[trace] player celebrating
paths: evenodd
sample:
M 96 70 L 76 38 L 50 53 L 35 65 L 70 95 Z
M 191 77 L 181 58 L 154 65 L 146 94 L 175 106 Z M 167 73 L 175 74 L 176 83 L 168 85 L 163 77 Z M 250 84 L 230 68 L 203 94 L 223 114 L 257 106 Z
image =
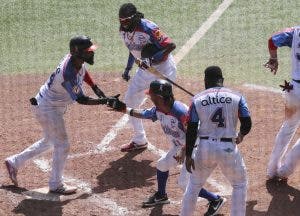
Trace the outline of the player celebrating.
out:
M 143 14 L 137 11 L 136 6 L 130 3 L 126 3 L 121 6 L 119 10 L 120 32 L 120 36 L 129 50 L 129 55 L 126 69 L 122 75 L 123 79 L 127 81 L 130 79 L 129 72 L 132 68 L 135 58 L 141 58 L 141 50 L 147 45 L 152 45 L 156 48 L 157 52 L 153 53 L 153 55 L 149 56 L 152 66 L 155 68 L 171 80 L 175 80 L 176 76 L 176 67 L 172 55 L 169 53 L 175 49 L 175 44 L 171 42 L 171 40 L 166 34 L 162 32 L 156 24 L 144 18 Z M 156 79 L 154 75 L 141 68 L 138 68 L 135 75 L 131 81 L 125 96 L 125 101 L 127 105 L 133 108 L 138 108 L 145 98 L 144 90 L 148 88 L 150 82 Z M 131 142 L 122 146 L 120 151 L 128 152 L 137 149 L 147 148 L 147 141 L 142 122 L 140 119 L 130 117 L 130 122 L 133 126 L 134 134 Z
M 76 192 L 76 187 L 65 185 L 62 178 L 64 167 L 70 146 L 68 140 L 63 116 L 68 105 L 76 101 L 80 104 L 87 105 L 91 105 L 106 104 L 107 99 L 102 91 L 93 82 L 85 66 L 85 62 L 91 65 L 94 63 L 94 52 L 97 46 L 91 42 L 90 38 L 85 36 L 76 36 L 71 39 L 69 44 L 70 48 L 70 54 L 66 55 L 44 85 L 40 89 L 35 98 L 31 98 L 30 101 L 33 106 L 33 111 L 38 121 L 41 125 L 43 129 L 44 137 L 20 153 L 9 157 L 5 161 L 9 176 L 15 186 L 18 186 L 17 175 L 18 169 L 28 160 L 53 147 L 54 148 L 53 155 L 52 169 L 49 182 L 49 188 L 50 192 L 62 194 L 68 194 Z M 94 99 L 84 95 L 82 89 L 82 84 L 84 80 L 93 90 L 100 99 Z
M 195 208 L 198 191 L 202 187 L 213 170 L 219 165 L 223 173 L 230 182 L 233 188 L 232 194 L 231 215 L 241 216 L 246 214 L 246 203 L 247 183 L 246 170 L 244 162 L 236 144 L 242 143 L 243 137 L 251 130 L 251 120 L 246 101 L 243 96 L 227 88 L 223 87 L 223 78 L 221 69 L 216 66 L 212 66 L 205 69 L 205 86 L 206 90 L 196 95 L 193 100 L 189 113 L 189 118 L 186 135 L 186 167 L 188 171 L 192 172 L 182 203 L 181 216 L 191 216 Z M 198 135 L 199 141 L 193 157 L 192 159 L 192 152 Z M 236 129 L 238 118 L 241 123 L 240 130 L 237 136 Z M 215 213 L 208 212 L 206 215 L 214 215 Z
M 300 26 L 292 28 L 289 28 L 275 34 L 269 38 L 268 44 L 270 57 L 268 62 L 264 65 L 275 75 L 278 68 L 277 49 L 278 47 L 287 46 L 291 48 L 292 66 L 291 75 L 292 79 L 291 83 L 285 81 L 285 85 L 280 85 L 286 93 L 285 96 L 285 119 L 276 137 L 274 146 L 267 169 L 267 177 L 271 180 L 278 180 L 286 182 L 289 175 L 291 175 L 300 159 L 300 139 L 298 139 L 294 146 L 287 155 L 286 154 L 289 145 L 300 123 L 300 45 Z M 282 159 L 286 156 L 285 161 L 281 166 Z
M 159 120 L 162 128 L 171 143 L 171 147 L 167 153 L 158 160 L 157 165 L 157 176 L 158 190 L 146 201 L 141 206 L 146 207 L 170 203 L 166 191 L 166 185 L 170 168 L 174 167 L 183 162 L 185 153 L 185 130 L 188 113 L 188 107 L 181 102 L 174 99 L 171 84 L 163 80 L 156 80 L 151 82 L 148 94 L 150 95 L 151 100 L 155 106 L 149 109 L 141 110 L 143 109 L 134 109 L 129 107 L 123 106 L 120 110 L 127 113 L 131 116 L 142 119 L 150 119 L 153 121 Z M 218 212 L 226 200 L 226 199 L 209 192 L 204 189 L 199 190 L 199 196 L 208 200 L 209 202 L 209 210 L 210 214 Z M 181 170 L 178 182 L 179 185 L 184 191 L 188 180 L 188 174 L 184 165 Z M 118 108 L 114 107 L 117 111 Z

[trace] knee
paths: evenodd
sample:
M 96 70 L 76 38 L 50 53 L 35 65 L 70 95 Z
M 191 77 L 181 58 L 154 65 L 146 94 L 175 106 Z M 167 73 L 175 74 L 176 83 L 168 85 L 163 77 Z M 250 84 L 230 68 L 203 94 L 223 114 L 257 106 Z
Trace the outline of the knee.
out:
M 164 157 L 163 159 L 159 159 L 157 163 L 157 169 L 161 171 L 161 172 L 165 172 L 169 170 L 170 167 L 169 167 L 166 159 Z
M 70 149 L 70 145 L 67 139 L 62 140 L 58 139 L 57 138 L 54 142 L 54 147 L 61 150 L 63 152 L 67 154 L 68 152 L 69 154 Z

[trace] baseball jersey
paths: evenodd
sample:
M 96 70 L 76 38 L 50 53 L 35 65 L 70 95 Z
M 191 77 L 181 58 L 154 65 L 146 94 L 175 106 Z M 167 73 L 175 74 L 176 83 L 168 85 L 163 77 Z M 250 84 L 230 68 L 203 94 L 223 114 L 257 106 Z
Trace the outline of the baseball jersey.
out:
M 273 42 L 276 47 L 288 46 L 288 47 L 292 48 L 291 52 L 292 64 L 292 70 L 291 74 L 292 78 L 296 80 L 300 80 L 300 26 L 296 26 L 298 27 L 289 28 L 284 30 L 284 31 L 277 33 L 272 36 L 272 40 Z
M 189 121 L 194 122 L 200 122 L 198 132 L 198 136 L 207 136 L 213 138 L 233 138 L 237 136 L 236 131 L 237 122 L 239 117 L 249 117 L 250 115 L 245 98 L 239 94 L 229 89 L 222 87 L 213 87 L 215 88 L 210 88 L 194 96 L 192 104 L 189 111 Z
M 137 26 L 133 32 L 127 32 L 120 30 L 120 35 L 122 39 L 132 55 L 136 58 L 141 58 L 141 51 L 144 46 L 148 43 L 150 43 L 154 44 L 159 48 L 161 48 L 167 46 L 170 42 L 171 44 L 171 40 L 166 34 L 162 32 L 156 24 L 146 19 L 141 19 L 141 23 Z
M 81 69 L 78 72 L 73 65 L 71 61 L 71 55 L 69 54 L 65 56 L 56 69 L 50 76 L 43 86 L 41 87 L 39 92 L 36 97 L 38 101 L 39 106 L 55 107 L 59 107 L 63 108 L 72 103 L 79 97 L 83 96 L 82 85 L 85 76 L 86 70 L 85 64 L 83 64 Z
M 156 107 L 150 108 L 152 109 L 147 109 L 142 112 L 142 115 L 144 119 L 150 119 L 153 121 L 159 120 L 162 128 L 164 132 L 175 146 L 182 145 L 180 146 L 185 145 L 185 126 L 187 122 L 188 112 L 188 108 L 186 105 L 179 101 L 175 101 L 169 113 L 164 113 L 161 111 Z

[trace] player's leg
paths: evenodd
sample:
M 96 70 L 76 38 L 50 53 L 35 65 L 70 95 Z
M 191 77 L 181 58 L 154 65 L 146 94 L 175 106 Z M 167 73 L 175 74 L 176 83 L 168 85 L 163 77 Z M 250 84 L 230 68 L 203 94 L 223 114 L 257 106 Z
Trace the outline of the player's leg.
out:
M 180 174 L 178 178 L 178 184 L 183 191 L 185 191 L 186 187 L 188 183 L 189 177 L 190 176 L 187 170 L 186 171 L 186 166 L 183 164 L 182 168 L 181 166 Z M 209 201 L 215 201 L 219 199 L 221 197 L 218 195 L 208 191 L 204 188 L 202 188 L 199 193 L 198 196 L 202 198 L 207 199 Z
M 15 155 L 9 156 L 11 157 L 6 158 L 5 163 L 6 165 L 11 179 L 16 186 L 18 185 L 17 177 L 17 173 L 18 169 L 24 165 L 26 161 L 38 155 L 52 147 L 52 143 L 51 143 L 49 138 L 49 134 L 51 131 L 51 129 L 48 123 L 52 117 L 52 113 L 50 112 L 43 112 L 40 110 L 36 108 L 34 108 L 34 112 L 36 116 L 36 118 L 42 126 L 44 137 L 30 146 L 25 149 L 21 152 Z
M 76 191 L 76 188 L 74 187 L 65 186 L 63 183 L 63 174 L 64 168 L 69 151 L 70 147 L 67 136 L 67 131 L 66 133 L 65 125 L 62 113 L 57 113 L 57 115 L 52 120 L 50 125 L 53 126 L 53 132 L 51 138 L 53 140 L 54 144 L 54 148 L 52 160 L 52 168 L 50 176 L 49 185 L 49 190 L 56 193 L 67 194 L 72 193 Z
M 187 188 L 186 188 L 182 202 L 182 206 L 180 216 L 189 216 L 193 215 L 194 210 L 195 210 L 197 198 L 201 189 L 213 170 L 214 170 L 217 164 L 213 161 L 210 159 L 214 158 L 214 156 L 215 152 L 210 148 L 214 145 L 210 145 L 206 142 L 202 140 L 195 151 L 194 161 L 195 165 L 195 170 L 192 170 L 192 174 L 190 174 L 190 177 Z
M 246 207 L 247 185 L 247 176 L 245 164 L 242 157 L 239 152 L 238 148 L 235 144 L 227 142 L 220 142 L 220 148 L 223 149 L 219 157 L 219 164 L 223 173 L 229 181 L 233 188 L 232 195 L 231 200 L 232 198 L 231 205 L 231 216 L 242 216 L 246 214 Z
M 135 108 L 139 108 L 145 98 L 145 90 L 149 88 L 150 82 L 146 80 L 145 79 L 145 74 L 146 72 L 140 69 L 138 69 L 135 75 L 132 79 L 128 87 L 127 91 L 125 95 L 125 102 L 128 107 Z M 131 150 L 146 148 L 147 146 L 147 140 L 141 119 L 135 118 L 130 116 L 129 119 L 129 123 L 132 125 L 133 129 L 133 133 L 134 133 L 130 144 L 123 145 L 121 148 L 121 151 L 133 151 Z
M 268 165 L 267 174 L 269 179 L 276 177 L 278 168 L 281 166 L 281 161 L 285 154 L 288 148 L 290 142 L 296 131 L 299 124 L 299 114 L 297 113 L 295 108 L 287 107 L 286 105 L 285 112 L 285 120 L 278 133 L 275 140 L 275 144 L 272 151 Z
M 169 174 L 169 169 L 176 166 L 177 164 L 176 160 L 173 158 L 181 147 L 179 146 L 173 146 L 169 151 L 158 160 L 157 165 L 157 191 L 143 203 L 143 207 L 147 207 L 152 206 L 159 204 L 166 204 L 170 203 L 166 191 L 166 186 Z
M 297 165 L 299 165 L 300 161 L 300 139 L 298 139 L 296 143 L 293 147 L 289 152 L 286 157 L 285 161 L 284 161 L 282 166 L 278 169 L 278 176 L 283 179 L 287 179 L 294 171 Z

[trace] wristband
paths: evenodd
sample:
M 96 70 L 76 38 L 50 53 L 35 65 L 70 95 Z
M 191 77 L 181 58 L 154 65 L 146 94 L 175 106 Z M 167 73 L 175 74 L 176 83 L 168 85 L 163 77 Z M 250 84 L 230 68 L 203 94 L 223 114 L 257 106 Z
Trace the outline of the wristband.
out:
M 126 114 L 131 115 L 129 116 L 133 116 L 133 108 L 126 107 Z
M 270 57 L 271 60 L 277 60 L 277 57 Z

